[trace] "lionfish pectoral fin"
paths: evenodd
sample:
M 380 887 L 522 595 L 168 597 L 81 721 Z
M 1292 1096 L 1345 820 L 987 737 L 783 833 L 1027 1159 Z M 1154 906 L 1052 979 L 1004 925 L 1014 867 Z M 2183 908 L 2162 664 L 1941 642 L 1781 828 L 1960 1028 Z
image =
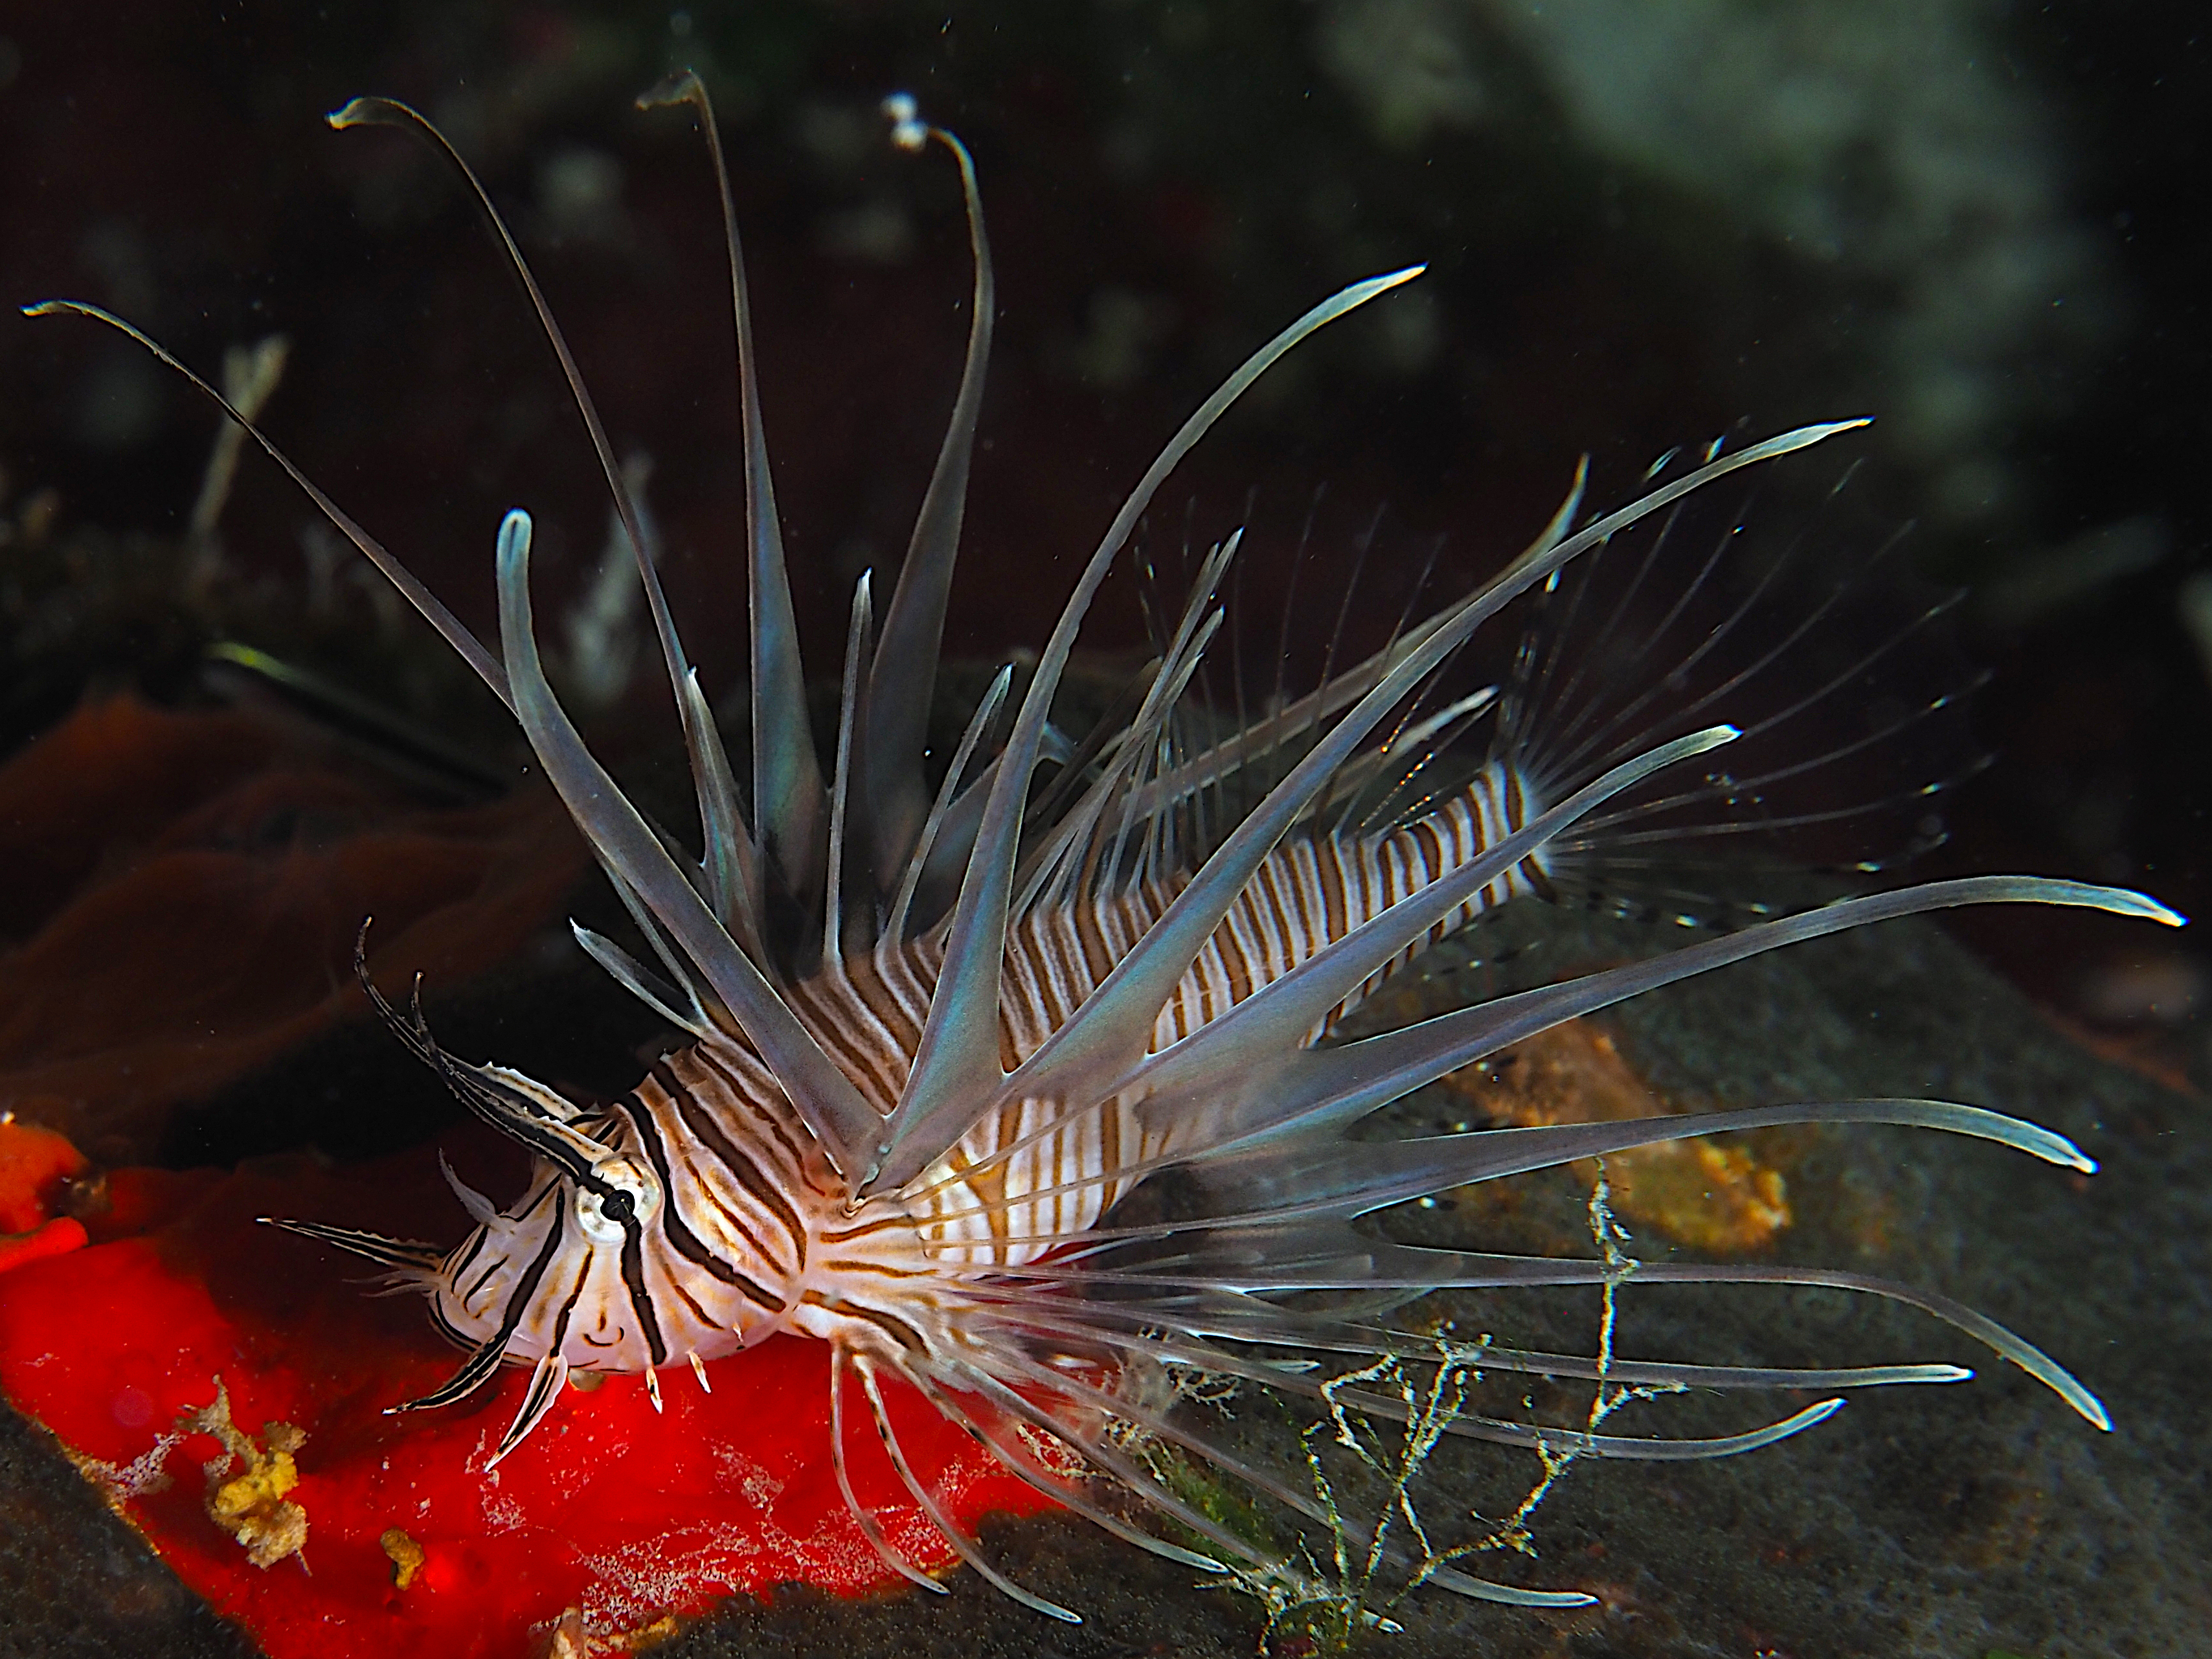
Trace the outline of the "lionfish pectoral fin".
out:
M 544 1356 L 538 1364 L 524 1401 L 497 1448 L 483 1466 L 488 1472 L 522 1443 L 557 1400 L 572 1369 L 564 1356 L 557 1352 Z
M 983 1554 L 979 1542 L 963 1530 L 928 1486 L 919 1479 L 898 1440 L 881 1395 L 874 1366 L 863 1358 L 856 1363 L 879 1437 L 902 1485 L 936 1530 L 966 1563 L 1001 1593 L 1036 1612 L 1073 1626 L 1085 1622 L 1078 1613 L 1030 1592 L 995 1569 Z
M 428 1243 L 398 1239 L 377 1233 L 282 1218 L 259 1217 L 258 1222 L 334 1245 L 397 1270 L 436 1273 L 446 1254 L 441 1248 Z
M 1222 1560 L 1155 1537 L 1084 1498 L 1070 1480 L 1048 1470 L 1036 1452 L 1006 1433 L 1004 1422 L 994 1430 L 925 1372 L 916 1371 L 909 1378 L 945 1419 L 958 1425 L 995 1457 L 1000 1465 L 1037 1491 L 1123 1540 L 1201 1573 L 1228 1574 L 1233 1570 Z M 1042 1412 L 1013 1419 L 1048 1442 L 1054 1443 L 1080 1456 L 1090 1455 L 1081 1440 Z
M 887 1566 L 918 1587 L 940 1595 L 950 1594 L 948 1588 L 909 1562 L 893 1547 L 873 1512 L 859 1499 L 853 1485 L 847 1455 L 844 1414 L 844 1383 L 849 1353 L 842 1343 L 833 1342 L 831 1348 L 830 1401 L 831 1455 L 834 1474 L 847 1509 L 869 1544 Z
M 1547 1591 L 1528 1589 L 1479 1578 L 1449 1567 L 1435 1567 L 1426 1573 L 1425 1582 L 1431 1583 L 1468 1598 L 1520 1607 L 1563 1608 L 1590 1605 L 1597 1601 L 1596 1595 L 1579 1591 Z

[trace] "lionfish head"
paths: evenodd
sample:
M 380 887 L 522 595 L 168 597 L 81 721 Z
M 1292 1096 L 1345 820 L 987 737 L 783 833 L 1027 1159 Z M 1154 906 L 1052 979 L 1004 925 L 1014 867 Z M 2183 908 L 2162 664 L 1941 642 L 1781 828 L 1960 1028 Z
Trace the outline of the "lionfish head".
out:
M 671 1358 L 641 1268 L 647 1231 L 659 1222 L 667 1194 L 663 1178 L 636 1142 L 632 1119 L 619 1108 L 590 1108 L 514 1068 L 461 1062 L 435 1043 L 417 1001 L 404 1014 L 391 1005 L 367 975 L 364 927 L 356 954 L 356 975 L 384 1022 L 441 1076 L 470 1110 L 532 1154 L 530 1177 L 521 1195 L 503 1210 L 462 1181 L 441 1154 L 441 1170 L 475 1226 L 452 1249 L 308 1221 L 268 1217 L 270 1224 L 343 1248 L 388 1267 L 390 1288 L 424 1291 L 434 1325 L 473 1354 L 469 1366 L 441 1389 L 397 1410 L 451 1403 L 482 1382 L 501 1360 L 568 1371 L 649 1371 Z M 763 1321 L 730 1321 L 726 1348 L 766 1334 Z M 538 1413 L 558 1395 L 548 1386 Z M 513 1433 L 494 1462 L 522 1437 Z

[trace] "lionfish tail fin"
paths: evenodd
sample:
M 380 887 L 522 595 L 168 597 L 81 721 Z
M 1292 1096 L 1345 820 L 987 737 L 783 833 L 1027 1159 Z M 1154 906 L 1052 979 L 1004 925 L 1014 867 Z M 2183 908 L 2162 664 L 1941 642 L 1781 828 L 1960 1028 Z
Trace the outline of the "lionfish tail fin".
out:
M 1799 531 L 1786 538 L 1751 535 L 1752 502 L 1716 502 L 1722 517 L 1679 506 L 1653 522 L 1644 543 L 1599 549 L 1573 573 L 1548 580 L 1532 609 L 1504 688 L 1484 775 L 1542 805 L 1659 738 L 1729 711 L 1742 726 L 1743 744 L 1698 775 L 1674 778 L 1626 797 L 1549 848 L 1553 896 L 1626 917 L 1726 930 L 1785 908 L 1774 892 L 1744 894 L 1747 862 L 1763 863 L 1770 878 L 1817 869 L 1864 874 L 1905 864 L 1945 840 L 1940 809 L 1950 793 L 1988 763 L 1966 729 L 1963 707 L 1987 677 L 1963 665 L 1942 625 L 1963 594 L 1907 604 L 1898 591 L 1909 526 L 1878 533 L 1869 553 L 1839 545 L 1847 534 L 1832 526 L 1855 460 Z

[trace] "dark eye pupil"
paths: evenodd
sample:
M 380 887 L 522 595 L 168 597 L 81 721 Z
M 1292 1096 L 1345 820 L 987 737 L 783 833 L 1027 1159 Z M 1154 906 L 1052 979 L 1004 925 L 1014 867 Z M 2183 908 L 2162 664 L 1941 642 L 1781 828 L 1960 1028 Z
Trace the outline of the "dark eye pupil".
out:
M 603 1201 L 601 1207 L 605 1215 L 618 1223 L 625 1223 L 634 1218 L 635 1212 L 633 1197 L 627 1192 L 617 1190 L 614 1194 Z

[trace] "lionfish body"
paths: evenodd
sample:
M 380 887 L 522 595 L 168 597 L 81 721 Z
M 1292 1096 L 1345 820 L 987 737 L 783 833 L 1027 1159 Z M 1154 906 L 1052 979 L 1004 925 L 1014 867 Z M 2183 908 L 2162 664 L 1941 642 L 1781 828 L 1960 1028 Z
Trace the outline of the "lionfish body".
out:
M 717 1033 L 663 1057 L 629 1096 L 568 1123 L 599 1146 L 599 1174 L 629 1192 L 643 1228 L 634 1261 L 625 1261 L 626 1237 L 590 1189 L 563 1191 L 558 1165 L 542 1162 L 520 1201 L 483 1222 L 426 1275 L 437 1323 L 459 1343 L 568 1370 L 645 1371 L 696 1355 L 711 1360 L 783 1331 L 828 1339 L 851 1349 L 944 1362 L 958 1338 L 964 1279 L 1046 1257 L 1087 1234 L 1139 1175 L 1177 1152 L 1176 1127 L 1117 1097 L 1071 1116 L 1036 1098 L 1012 1101 L 976 1123 L 905 1191 L 849 1204 L 847 1187 L 757 1054 L 741 1041 Z M 1388 836 L 1303 838 L 1270 854 L 1156 1016 L 1147 1054 L 1158 1054 L 1518 828 L 1504 816 L 1528 799 L 1513 787 L 1476 787 Z M 1029 914 L 1008 939 L 999 1006 L 1000 1064 L 1012 1073 L 1068 1020 L 1168 908 L 1174 891 L 1158 879 Z M 809 1031 L 886 1117 L 896 1107 L 941 968 L 941 950 L 928 939 L 889 945 L 792 985 L 787 998 Z M 1441 938 L 1479 907 L 1541 889 L 1548 853 L 1540 847 L 1428 933 Z M 1389 967 L 1328 1017 L 1347 1012 Z
M 470 1356 L 425 1408 L 464 1397 L 509 1361 L 535 1367 L 525 1401 L 491 1460 L 514 1454 L 577 1370 L 642 1371 L 693 1366 L 787 1331 L 830 1344 L 833 1457 L 857 1523 L 892 1567 L 922 1583 L 846 1478 L 848 1394 L 855 1383 L 906 1490 L 960 1555 L 1018 1601 L 1073 1619 L 1000 1576 L 909 1467 L 881 1402 L 880 1377 L 903 1378 L 1023 1479 L 1124 1538 L 1186 1562 L 1296 1583 L 1298 1560 L 1184 1501 L 1128 1437 L 1164 1441 L 1316 1526 L 1347 1520 L 1116 1380 L 1165 1364 L 1315 1399 L 1322 1357 L 1437 1364 L 1436 1342 L 1380 1316 L 1431 1290 L 1727 1280 L 1835 1286 L 1903 1301 L 1966 1331 L 2106 1426 L 2096 1400 L 2053 1359 L 1966 1307 L 1887 1280 L 1807 1269 L 1510 1256 L 1398 1245 L 1361 1218 L 1450 1188 L 1711 1131 L 1804 1122 L 1911 1124 L 1991 1139 L 2076 1170 L 2094 1167 L 2063 1137 L 1988 1110 L 1926 1100 L 1868 1100 L 1395 1139 L 1346 1132 L 1422 1085 L 1565 1019 L 1785 944 L 1952 904 L 2041 901 L 2179 921 L 2139 894 L 2025 877 L 1978 877 L 1842 901 L 1618 967 L 1350 1040 L 1341 1017 L 1418 951 L 1489 907 L 1568 881 L 1647 779 L 1666 805 L 1739 787 L 1716 774 L 1677 788 L 1665 780 L 1739 734 L 1712 724 L 1657 742 L 1620 718 L 1571 722 L 1548 766 L 1526 741 L 1527 687 L 1428 707 L 1443 671 L 1474 631 L 1522 593 L 1711 480 L 1819 442 L 1860 422 L 1802 428 L 1704 464 L 1578 529 L 1581 479 L 1551 525 L 1499 577 L 1234 730 L 1198 716 L 1192 685 L 1222 617 L 1215 599 L 1238 538 L 1212 550 L 1150 667 L 1091 735 L 1073 742 L 1051 723 L 1085 611 L 1169 472 L 1246 386 L 1307 334 L 1419 274 L 1379 276 L 1328 299 L 1255 353 L 1183 426 L 1106 530 L 1017 701 L 1001 672 L 932 789 L 922 750 L 995 302 L 974 170 L 963 148 L 892 100 L 895 136 L 909 149 L 938 139 L 960 165 L 976 273 L 965 371 L 908 554 L 880 624 L 865 576 L 852 608 L 835 755 L 816 755 L 751 366 L 750 316 L 733 223 L 728 232 L 742 399 L 751 627 L 748 801 L 673 626 L 630 494 L 550 312 L 480 185 L 460 167 L 520 274 L 600 457 L 647 595 L 697 791 L 704 854 L 695 862 L 636 810 L 590 754 L 546 681 L 531 618 L 528 516 L 510 513 L 497 538 L 501 649 L 493 653 L 241 417 L 240 422 L 508 705 L 659 964 L 579 927 L 583 948 L 690 1040 L 611 1105 L 581 1105 L 511 1069 L 459 1062 L 368 986 L 379 1010 L 470 1107 L 535 1156 L 526 1193 L 506 1210 L 453 1182 L 477 1228 L 453 1250 L 303 1222 L 281 1224 L 377 1259 L 428 1291 L 434 1320 Z M 1485 1368 L 1663 1386 L 1772 1389 L 1960 1380 L 1948 1364 L 1780 1370 L 1484 1350 Z M 1698 1441 L 1605 1435 L 1457 1414 L 1451 1432 L 1551 1451 L 1655 1459 L 1725 1455 L 1772 1443 L 1828 1415 L 1831 1400 L 1741 1434 Z M 1492 761 L 1406 807 L 1402 793 L 1449 741 L 1484 718 L 1498 725 Z M 1485 1599 L 1555 1607 L 1589 1598 L 1491 1583 L 1427 1561 L 1422 1580 Z M 1201 1547 L 1159 1540 L 1091 1496 L 1090 1480 L 1116 1484 Z M 704 126 L 729 220 L 729 184 L 703 89 L 687 75 L 641 102 L 690 102 Z M 361 99 L 331 121 L 408 125 L 460 161 L 411 109 Z

